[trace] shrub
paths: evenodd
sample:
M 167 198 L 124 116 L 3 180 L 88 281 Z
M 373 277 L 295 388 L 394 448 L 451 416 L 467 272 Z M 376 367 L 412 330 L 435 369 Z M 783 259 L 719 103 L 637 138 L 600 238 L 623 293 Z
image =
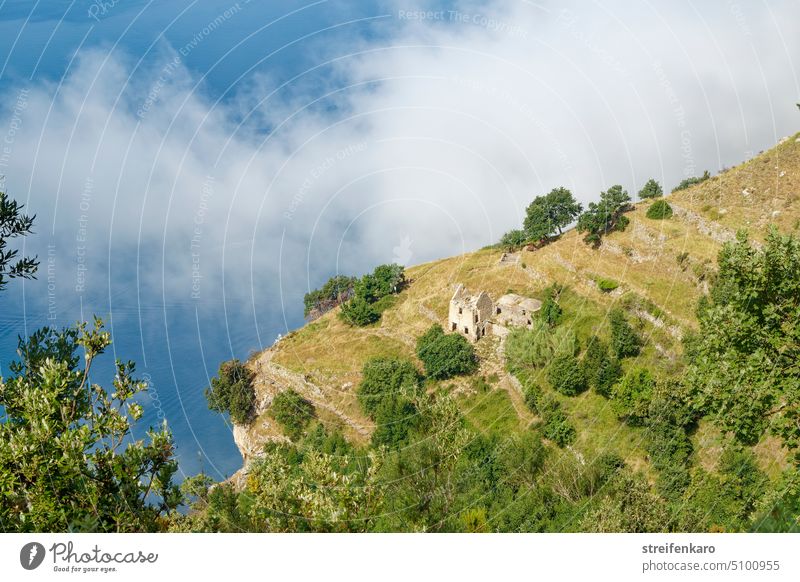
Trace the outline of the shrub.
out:
M 500 245 L 508 251 L 513 251 L 518 249 L 526 243 L 527 237 L 525 231 L 517 229 L 509 231 L 503 235 L 500 241 Z
M 416 407 L 412 401 L 404 395 L 383 398 L 375 410 L 374 417 L 376 427 L 372 437 L 372 444 L 377 447 L 384 446 L 392 449 L 397 448 L 406 442 L 410 432 L 418 426 L 420 418 Z
M 568 396 L 573 396 L 578 394 L 586 389 L 586 378 L 582 367 L 576 356 L 571 354 L 563 354 L 555 358 L 551 363 L 548 370 L 548 379 L 554 389 Z
M 392 295 L 400 292 L 405 284 L 404 268 L 400 265 L 394 264 L 385 264 L 377 267 L 373 273 L 365 275 L 353 283 L 352 298 L 342 304 L 340 318 L 347 323 L 354 326 L 365 326 L 380 320 L 381 312 L 395 303 L 388 298 Z
M 441 327 L 435 324 L 422 336 L 417 340 L 417 355 L 424 364 L 426 375 L 433 379 L 440 380 L 459 375 L 472 373 L 478 369 L 478 361 L 473 347 L 466 338 L 458 334 L 445 334 Z
M 542 434 L 547 438 L 555 443 L 560 447 L 568 446 L 574 442 L 576 437 L 576 432 L 575 428 L 572 424 L 558 401 L 551 397 L 544 400 L 541 406 L 541 414 L 544 422 L 542 430 Z
M 534 320 L 532 329 L 518 328 L 512 329 L 506 340 L 505 353 L 509 368 L 514 374 L 526 369 L 545 367 L 555 356 L 562 354 L 576 354 L 579 348 L 577 339 L 573 330 L 566 327 L 549 328 L 545 322 L 538 318 Z
M 651 178 L 646 183 L 643 188 L 639 191 L 638 196 L 641 199 L 648 199 L 661 197 L 663 194 L 662 188 L 658 182 Z
M 342 320 L 351 325 L 362 327 L 376 322 L 380 317 L 380 313 L 366 300 L 360 296 L 356 296 L 342 305 L 339 315 Z
M 630 325 L 627 320 L 623 311 L 618 308 L 616 308 L 611 311 L 610 317 L 611 335 L 611 349 L 617 359 L 636 356 L 640 353 L 642 342 L 641 338 Z
M 618 288 L 620 283 L 611 279 L 597 278 L 595 280 L 599 290 L 605 293 L 608 293 Z
M 556 290 L 552 287 L 545 290 L 544 299 L 540 310 L 539 311 L 539 318 L 550 327 L 556 326 L 561 320 L 563 315 L 563 311 L 557 301 L 557 295 Z
M 523 393 L 525 404 L 532 412 L 537 413 L 539 412 L 539 402 L 541 401 L 543 393 L 541 387 L 537 384 L 533 382 L 526 382 L 523 387 Z
M 303 397 L 293 389 L 288 389 L 275 396 L 270 407 L 270 414 L 281 426 L 288 437 L 294 441 L 298 440 L 314 416 L 314 408 L 312 403 Z
M 622 366 L 617 358 L 609 358 L 600 370 L 597 379 L 595 389 L 598 394 L 607 398 L 611 397 L 613 387 L 623 374 Z
M 367 361 L 364 365 L 362 371 L 362 380 L 358 387 L 357 392 L 358 399 L 363 409 L 373 419 L 377 410 L 382 401 L 391 398 L 396 398 L 402 395 L 413 395 L 419 392 L 421 388 L 421 377 L 413 363 L 405 359 L 387 357 L 389 358 L 374 358 Z
M 318 317 L 334 307 L 342 303 L 351 297 L 353 293 L 356 278 L 342 275 L 338 275 L 331 278 L 320 288 L 305 294 L 304 299 L 304 317 L 314 316 Z
M 675 192 L 686 189 L 694 185 L 699 184 L 707 180 L 711 177 L 709 172 L 706 170 L 701 177 L 690 177 L 683 180 L 674 188 L 673 188 L 672 192 Z
M 219 368 L 217 377 L 211 378 L 211 385 L 205 391 L 209 409 L 222 413 L 228 412 L 234 424 L 248 424 L 252 418 L 255 405 L 255 392 L 252 384 L 253 374 L 237 358 L 222 363 Z
M 642 425 L 647 417 L 651 399 L 656 384 L 648 369 L 639 367 L 629 372 L 612 388 L 612 406 L 620 419 L 625 421 L 632 425 Z
M 685 271 L 689 257 L 689 251 L 684 251 L 677 254 L 676 257 L 677 264 L 680 266 L 682 271 Z
M 603 369 L 607 364 L 609 360 L 608 345 L 597 336 L 593 336 L 588 340 L 587 348 L 582 359 L 582 365 L 585 377 L 588 385 L 596 388 L 598 385 L 599 379 Z
M 673 215 L 672 207 L 666 202 L 668 201 L 662 199 L 654 202 L 648 209 L 646 213 L 647 218 L 656 220 L 667 219 Z
M 689 461 L 692 451 L 692 444 L 683 426 L 675 422 L 680 414 L 674 408 L 673 404 L 664 398 L 658 398 L 651 402 L 648 413 L 646 439 L 646 448 L 652 464 L 659 473 L 656 483 L 658 492 L 667 499 L 676 499 L 683 494 L 690 482 Z

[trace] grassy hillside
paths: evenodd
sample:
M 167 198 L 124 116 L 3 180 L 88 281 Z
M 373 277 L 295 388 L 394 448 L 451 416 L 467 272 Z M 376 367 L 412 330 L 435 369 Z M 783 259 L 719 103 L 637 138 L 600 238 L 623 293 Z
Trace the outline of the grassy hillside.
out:
M 631 222 L 624 232 L 611 233 L 597 250 L 587 245 L 574 229 L 540 250 L 518 252 L 502 262 L 500 249 L 487 249 L 408 268 L 409 285 L 396 297 L 377 324 L 357 329 L 339 320 L 336 309 L 282 339 L 277 345 L 251 360 L 258 377 L 259 416 L 239 437 L 254 451 L 266 440 L 283 438 L 280 429 L 269 415 L 268 405 L 272 396 L 288 383 L 315 404 L 321 423 L 338 428 L 354 443 L 366 443 L 373 428 L 354 396 L 364 362 L 376 356 L 403 356 L 419 364 L 414 353 L 415 340 L 433 323 L 446 324 L 448 304 L 455 285 L 461 282 L 473 291 L 485 290 L 495 299 L 507 292 L 541 298 L 544 289 L 556 282 L 566 287 L 559 301 L 566 317 L 562 325 L 573 329 L 583 345 L 592 334 L 607 335 L 607 316 L 612 306 L 621 306 L 647 342 L 640 356 L 625 362 L 625 367 L 646 366 L 659 377 L 680 374 L 681 337 L 697 325 L 694 314 L 698 300 L 707 289 L 719 248 L 741 228 L 747 228 L 753 239 L 762 241 L 770 223 L 785 231 L 797 230 L 800 220 L 800 136 L 791 136 L 773 148 L 698 185 L 666 197 L 675 212 L 668 220 L 650 220 L 645 215 L 651 202 L 639 202 L 627 215 Z M 427 389 L 451 391 L 471 426 L 482 433 L 502 435 L 521 431 L 539 419 L 525 406 L 519 382 L 507 372 L 500 340 L 489 336 L 476 344 L 482 365 L 475 375 L 427 385 Z M 651 473 L 640 429 L 619 422 L 607 400 L 590 391 L 569 399 L 550 390 L 543 373 L 535 380 L 559 400 L 578 431 L 574 447 L 556 452 L 590 458 L 605 452 L 617 452 L 632 467 Z M 721 450 L 722 434 L 703 424 L 692 437 L 699 464 L 713 471 Z M 776 476 L 786 464 L 786 454 L 767 438 L 754 448 L 763 471 Z M 618 288 L 606 293 L 596 283 L 602 279 L 618 283 Z

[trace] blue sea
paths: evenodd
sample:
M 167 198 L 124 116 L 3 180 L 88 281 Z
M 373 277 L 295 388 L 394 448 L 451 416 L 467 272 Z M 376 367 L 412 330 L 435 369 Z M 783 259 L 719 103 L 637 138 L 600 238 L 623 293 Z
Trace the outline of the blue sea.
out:
M 168 274 L 145 289 L 139 282 L 143 272 L 163 268 L 163 241 L 119 239 L 96 224 L 85 227 L 94 231 L 91 268 L 81 267 L 82 223 L 63 219 L 49 208 L 56 193 L 21 191 L 19 178 L 9 194 L 39 211 L 34 234 L 25 241 L 26 249 L 37 253 L 41 264 L 37 281 L 13 281 L 0 296 L 0 373 L 8 375 L 8 363 L 15 358 L 17 339 L 42 326 L 61 327 L 99 315 L 112 333 L 113 345 L 99 361 L 93 380 L 109 386 L 115 358 L 136 361 L 137 376 L 148 381 L 151 390 L 141 399 L 147 414 L 136 426 L 134 437 L 143 437 L 147 427 L 166 419 L 175 439 L 182 475 L 192 475 L 202 470 L 220 480 L 241 467 L 241 458 L 231 436 L 231 425 L 225 417 L 208 410 L 203 392 L 222 360 L 245 357 L 270 345 L 278 335 L 302 324 L 302 287 L 282 289 L 281 306 L 273 295 L 261 296 L 254 302 L 228 296 L 216 284 L 199 301 L 171 288 Z M 97 49 L 138 65 L 138 71 L 146 73 L 150 64 L 162 60 L 165 48 L 191 47 L 182 62 L 194 77 L 203 79 L 201 91 L 208 100 L 225 100 L 238 86 L 263 71 L 275 79 L 288 79 L 314 62 L 308 43 L 294 42 L 297 38 L 312 34 L 317 42 L 332 42 L 343 35 L 368 37 L 371 17 L 381 13 L 365 2 L 356 7 L 344 2 L 257 2 L 222 0 L 46 0 L 3 0 L 0 4 L 0 85 L 13 117 L 13 100 L 27 95 L 32 87 L 56 86 L 68 76 L 79 55 Z M 86 211 L 103 194 L 95 191 L 84 194 Z M 330 275 L 323 269 L 307 276 L 312 285 Z M 14 183 L 14 159 L 1 171 Z M 263 56 L 280 48 L 280 57 L 264 60 Z M 46 164 L 38 171 L 57 172 Z M 9 125 L 8 133 L 25 131 Z

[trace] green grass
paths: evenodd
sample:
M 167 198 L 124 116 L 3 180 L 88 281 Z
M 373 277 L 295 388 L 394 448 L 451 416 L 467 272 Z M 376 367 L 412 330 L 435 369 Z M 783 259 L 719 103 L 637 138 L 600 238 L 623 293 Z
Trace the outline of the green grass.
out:
M 599 289 L 603 292 L 608 293 L 618 288 L 620 283 L 611 279 L 600 278 L 596 278 L 595 280 Z
M 508 436 L 522 428 L 520 420 L 508 394 L 503 389 L 495 389 L 487 392 L 480 392 L 467 396 L 460 396 L 457 400 L 459 407 L 471 426 L 483 434 L 494 434 L 500 436 Z

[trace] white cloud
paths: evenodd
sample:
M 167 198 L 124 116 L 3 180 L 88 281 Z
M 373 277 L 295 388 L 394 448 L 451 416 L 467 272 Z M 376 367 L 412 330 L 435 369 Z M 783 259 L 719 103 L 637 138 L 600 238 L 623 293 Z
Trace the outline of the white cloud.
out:
M 229 101 L 212 102 L 205 87 L 164 49 L 161 69 L 135 70 L 132 60 L 95 49 L 84 53 L 62 86 L 31 86 L 21 130 L 14 135 L 8 190 L 39 214 L 40 247 L 48 242 L 51 224 L 61 257 L 63 288 L 73 288 L 82 214 L 91 260 L 87 283 L 105 289 L 109 280 L 131 280 L 140 248 L 139 282 L 152 292 L 163 287 L 168 301 L 192 301 L 193 263 L 199 266 L 201 298 L 219 300 L 224 275 L 226 296 L 237 309 L 252 299 L 261 310 L 276 296 L 278 280 L 293 299 L 304 290 L 309 272 L 312 285 L 333 268 L 352 273 L 393 258 L 400 247 L 410 264 L 487 245 L 519 222 L 530 198 L 563 183 L 586 202 L 614 182 L 635 190 L 651 175 L 671 186 L 687 174 L 730 165 L 768 146 L 800 126 L 794 103 L 800 93 L 793 55 L 800 55 L 800 36 L 792 2 L 754 6 L 731 3 L 715 7 L 671 2 L 661 6 L 606 3 L 592 6 L 518 3 L 512 9 L 466 2 L 455 13 L 420 22 L 406 16 L 419 7 L 402 3 L 388 6 L 392 18 L 373 39 L 314 49 L 336 61 L 282 90 L 270 76 L 252 77 Z M 334 94 L 310 104 L 307 88 L 326 89 Z

